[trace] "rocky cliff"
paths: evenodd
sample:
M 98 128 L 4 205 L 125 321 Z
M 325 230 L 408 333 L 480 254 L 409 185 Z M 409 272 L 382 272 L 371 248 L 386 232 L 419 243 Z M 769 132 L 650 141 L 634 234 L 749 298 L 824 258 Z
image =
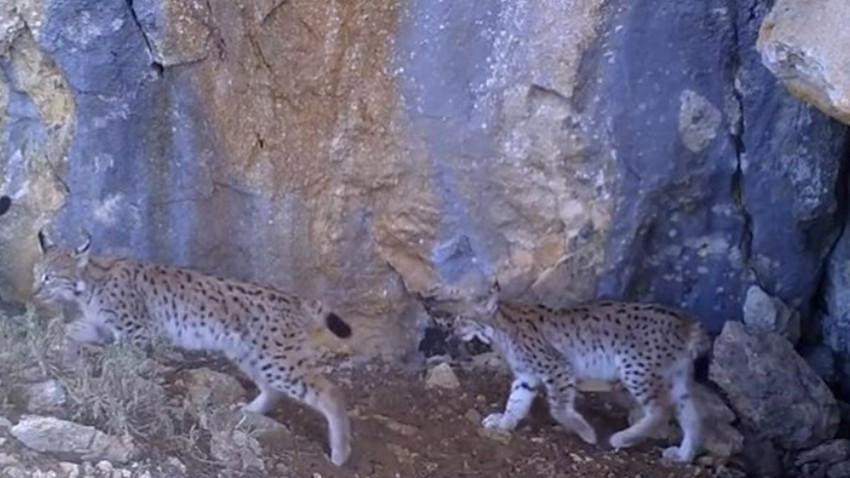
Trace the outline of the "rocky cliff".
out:
M 659 301 L 692 310 L 715 332 L 728 320 L 740 320 L 747 290 L 754 284 L 801 313 L 804 333 L 816 336 L 822 302 L 830 305 L 825 324 L 847 331 L 844 262 L 850 248 L 840 236 L 846 217 L 844 160 L 848 157 L 849 128 L 794 96 L 763 63 L 755 41 L 772 2 L 763 0 L 658 1 L 379 1 L 3 0 L 0 4 L 1 187 L 16 203 L 0 227 L 3 295 L 27 297 L 37 229 L 46 227 L 67 244 L 79 242 L 81 225 L 93 233 L 95 250 L 188 266 L 324 297 L 352 318 L 362 350 L 394 353 L 415 347 L 422 311 L 409 294 L 462 284 L 477 286 L 497 276 L 512 295 L 557 304 L 605 296 Z M 835 350 L 847 353 L 846 332 L 830 335 Z

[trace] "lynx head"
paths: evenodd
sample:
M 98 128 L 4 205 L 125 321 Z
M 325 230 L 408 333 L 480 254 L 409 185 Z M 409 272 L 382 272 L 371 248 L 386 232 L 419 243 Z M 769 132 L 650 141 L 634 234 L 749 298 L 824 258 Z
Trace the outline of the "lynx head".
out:
M 83 278 L 83 274 L 89 261 L 89 248 L 91 244 L 91 238 L 86 233 L 87 239 L 83 245 L 74 250 L 60 248 L 51 243 L 41 230 L 38 235 L 41 256 L 36 262 L 33 269 L 34 275 L 34 297 L 39 300 L 47 302 L 62 301 L 75 301 L 86 289 L 86 284 Z
M 465 342 L 477 338 L 485 343 L 490 343 L 493 331 L 492 327 L 493 317 L 498 308 L 500 288 L 498 281 L 495 281 L 484 295 L 464 293 L 458 290 L 450 290 L 443 299 L 427 298 L 420 296 L 420 300 L 428 313 L 434 320 L 438 326 L 451 329 L 453 334 Z

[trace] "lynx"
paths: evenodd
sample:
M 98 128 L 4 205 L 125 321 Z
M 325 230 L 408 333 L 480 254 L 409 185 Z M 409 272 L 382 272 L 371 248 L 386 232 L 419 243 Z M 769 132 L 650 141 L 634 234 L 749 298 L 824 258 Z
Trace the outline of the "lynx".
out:
M 484 298 L 461 301 L 452 326 L 455 335 L 465 342 L 476 338 L 490 345 L 506 360 L 512 371 L 514 378 L 504 412 L 488 415 L 481 424 L 486 428 L 510 431 L 527 415 L 540 386 L 546 390 L 551 415 L 563 427 L 573 431 L 587 443 L 596 444 L 596 431 L 574 407 L 577 382 L 585 380 L 620 382 L 642 407 L 643 417 L 633 425 L 612 435 L 609 443 L 615 450 L 632 446 L 644 438 L 657 426 L 669 419 L 671 405 L 683 432 L 682 444 L 664 449 L 662 456 L 669 461 L 691 463 L 700 449 L 702 421 L 692 394 L 694 380 L 693 361 L 710 351 L 711 339 L 700 324 L 679 311 L 658 305 L 609 301 L 558 309 L 499 300 L 499 285 L 496 281 Z
M 280 398 L 286 396 L 308 405 L 323 414 L 328 423 L 331 461 L 338 466 L 344 464 L 350 456 L 350 425 L 343 396 L 337 388 L 321 375 L 307 341 L 309 329 L 323 325 L 340 338 L 348 338 L 353 331 L 344 320 L 317 301 L 303 299 L 269 287 L 220 278 L 185 269 L 135 261 L 127 258 L 89 256 L 90 238 L 77 250 L 59 248 L 49 244 L 44 234 L 38 233 L 42 254 L 34 266 L 36 299 L 50 303 L 72 303 L 79 306 L 79 315 L 69 326 L 66 341 L 67 353 L 76 357 L 82 344 L 101 344 L 113 341 L 134 343 L 145 348 L 153 338 L 162 338 L 183 349 L 221 352 L 256 383 L 260 393 L 255 399 L 243 407 L 244 411 L 266 414 Z

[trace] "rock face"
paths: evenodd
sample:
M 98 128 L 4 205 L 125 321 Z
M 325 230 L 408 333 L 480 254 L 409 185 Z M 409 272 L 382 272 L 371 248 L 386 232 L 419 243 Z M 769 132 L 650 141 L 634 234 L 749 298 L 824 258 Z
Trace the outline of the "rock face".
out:
M 820 311 L 818 324 L 825 344 L 838 358 L 834 367 L 837 375 L 842 394 L 846 398 L 850 398 L 850 235 L 846 231 L 836 245 L 827 267 L 824 285 L 824 306 Z
M 801 99 L 814 105 L 826 113 L 850 125 L 850 56 L 845 47 L 850 41 L 850 33 L 844 21 L 850 13 L 850 4 L 843 0 L 826 0 L 814 3 L 803 0 L 778 0 L 762 24 L 757 45 L 766 66 L 771 69 L 789 90 Z
M 713 359 L 710 370 L 710 378 L 721 387 L 738 416 L 746 425 L 786 450 L 798 450 L 815 446 L 834 437 L 838 429 L 840 418 L 838 404 L 825 384 L 795 351 L 787 339 L 773 332 L 763 331 L 748 332 L 742 324 L 735 322 L 728 322 L 714 344 Z
M 0 224 L 1 294 L 27 296 L 38 228 L 46 226 L 65 244 L 76 245 L 82 225 L 93 233 L 95 252 L 124 254 L 267 283 L 327 300 L 353 321 L 363 353 L 394 353 L 415 348 L 413 326 L 422 309 L 411 308 L 410 293 L 498 276 L 509 293 L 556 305 L 603 295 L 654 300 L 690 309 L 716 332 L 726 319 L 740 319 L 745 290 L 755 283 L 808 318 L 824 260 L 845 220 L 839 213 L 840 158 L 848 145 L 848 130 L 791 96 L 772 76 L 753 49 L 769 0 L 660 2 L 545 2 L 404 0 L 204 2 L 181 0 L 8 0 L 0 4 L 0 51 L 5 69 L 1 81 L 0 191 L 16 204 Z

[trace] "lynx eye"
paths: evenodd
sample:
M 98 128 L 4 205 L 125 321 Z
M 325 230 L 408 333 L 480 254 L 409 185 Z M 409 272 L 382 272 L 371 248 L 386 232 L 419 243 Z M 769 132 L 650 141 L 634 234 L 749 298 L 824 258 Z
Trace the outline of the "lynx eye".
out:
M 48 282 L 50 281 L 52 277 L 48 274 L 45 273 L 42 277 L 42 282 Z

